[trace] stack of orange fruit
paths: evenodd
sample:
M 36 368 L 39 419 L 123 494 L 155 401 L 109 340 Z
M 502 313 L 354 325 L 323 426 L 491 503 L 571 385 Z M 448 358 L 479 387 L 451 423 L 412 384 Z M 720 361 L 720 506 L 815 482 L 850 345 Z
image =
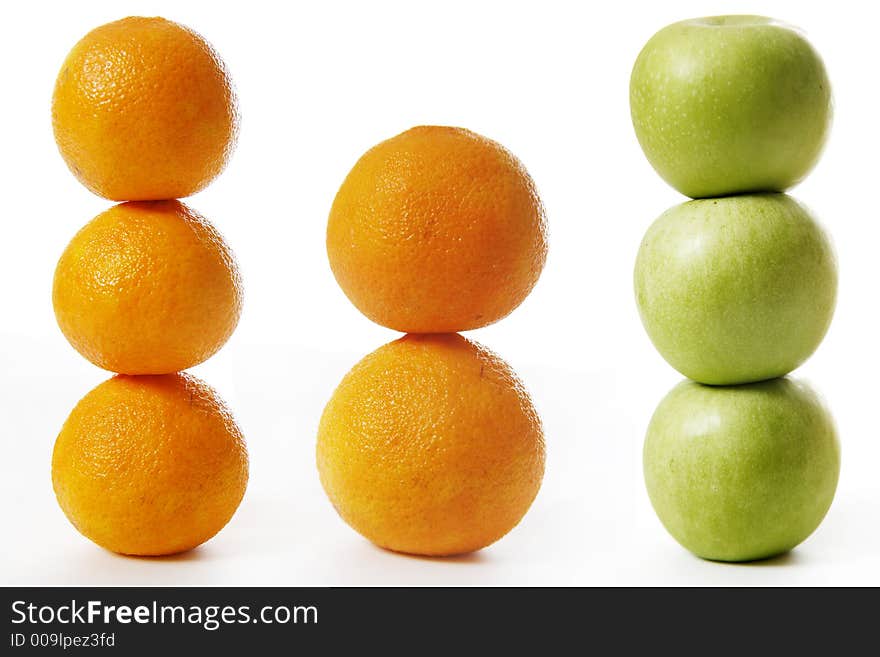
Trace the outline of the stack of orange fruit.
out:
M 547 251 L 545 214 L 534 184 L 520 161 L 501 145 L 463 128 L 416 127 L 377 145 L 361 157 L 344 181 L 334 201 L 327 226 L 327 250 L 332 271 L 345 294 L 361 312 L 376 323 L 409 334 L 383 346 L 359 362 L 344 378 L 325 408 L 318 431 L 317 464 L 323 487 L 342 519 L 373 543 L 396 552 L 444 557 L 478 550 L 500 539 L 520 521 L 537 495 L 544 472 L 545 451 L 541 423 L 527 392 L 510 367 L 495 354 L 456 333 L 482 327 L 504 318 L 528 296 L 543 269 Z
M 95 28 L 72 48 L 58 75 L 52 102 L 53 127 L 58 147 L 71 172 L 92 192 L 119 203 L 96 217 L 77 233 L 60 258 L 54 277 L 53 303 L 59 326 L 71 345 L 93 364 L 118 374 L 90 391 L 74 408 L 57 438 L 52 459 L 53 484 L 59 504 L 73 525 L 85 536 L 106 549 L 129 555 L 165 555 L 192 549 L 221 531 L 241 502 L 248 480 L 248 457 L 242 435 L 225 404 L 207 384 L 182 371 L 203 362 L 220 349 L 234 331 L 241 313 L 241 280 L 233 254 L 213 225 L 177 199 L 199 192 L 223 170 L 236 141 L 238 118 L 230 77 L 216 52 L 201 36 L 186 27 L 161 18 L 130 17 Z

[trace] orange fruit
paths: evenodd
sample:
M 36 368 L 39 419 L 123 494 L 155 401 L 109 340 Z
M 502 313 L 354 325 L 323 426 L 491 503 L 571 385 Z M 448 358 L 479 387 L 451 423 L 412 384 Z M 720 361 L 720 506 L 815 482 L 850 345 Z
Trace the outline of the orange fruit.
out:
M 425 126 L 413 128 L 372 148 L 355 164 L 337 193 L 329 216 L 326 244 L 331 267 L 337 281 L 352 303 L 371 320 L 398 331 L 423 333 L 461 331 L 485 326 L 505 317 L 525 299 L 537 281 L 545 263 L 547 248 L 545 214 L 534 184 L 522 164 L 500 144 L 462 128 Z
M 493 353 L 457 334 L 409 335 L 385 345 L 363 359 L 346 375 L 325 408 L 318 431 L 317 462 L 321 482 L 333 506 L 349 525 L 378 546 L 399 552 L 440 556 L 476 551 L 500 539 L 522 519 L 537 494 L 543 477 L 545 452 L 540 420 L 526 391 L 509 366 Z
M 57 78 L 52 103 L 53 128 L 59 149 L 70 170 L 92 192 L 112 200 L 156 200 L 185 197 L 202 189 L 223 170 L 233 149 L 237 132 L 236 101 L 229 76 L 219 56 L 201 36 L 186 27 L 162 18 L 129 17 L 97 27 L 80 40 L 69 53 Z
M 61 256 L 54 277 L 53 302 L 58 325 L 73 347 L 89 360 L 103 369 L 129 374 L 162 374 L 182 370 L 206 360 L 224 344 L 236 327 L 241 312 L 242 294 L 240 276 L 232 253 L 212 224 L 178 201 L 123 203 L 101 213 L 78 232 Z
M 228 523 L 242 500 L 248 480 L 248 458 L 243 438 L 227 408 L 210 387 L 191 375 L 185 373 L 156 376 L 115 376 L 96 387 L 78 403 L 66 421 L 56 441 L 52 461 L 52 478 L 57 500 L 72 524 L 86 537 L 108 550 L 128 555 L 167 555 L 192 549 L 211 538 Z

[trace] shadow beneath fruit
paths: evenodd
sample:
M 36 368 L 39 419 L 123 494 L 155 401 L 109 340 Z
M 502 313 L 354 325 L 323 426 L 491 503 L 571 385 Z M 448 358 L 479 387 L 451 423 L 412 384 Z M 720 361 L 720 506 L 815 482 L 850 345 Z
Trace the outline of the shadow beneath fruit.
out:
M 382 553 L 417 561 L 425 561 L 439 563 L 468 564 L 483 564 L 490 561 L 489 556 L 482 551 L 478 551 L 464 554 L 448 556 L 430 556 L 405 553 L 383 548 L 376 546 L 372 546 L 378 551 Z
M 203 561 L 210 558 L 210 551 L 203 548 L 203 546 L 199 546 L 195 548 L 184 552 L 167 555 L 128 555 L 111 552 L 109 554 L 122 560 L 150 561 L 155 562 L 186 562 Z
M 724 566 L 752 568 L 773 567 L 788 567 L 797 565 L 802 560 L 795 551 L 790 551 L 780 555 L 752 561 L 738 562 L 713 562 Z

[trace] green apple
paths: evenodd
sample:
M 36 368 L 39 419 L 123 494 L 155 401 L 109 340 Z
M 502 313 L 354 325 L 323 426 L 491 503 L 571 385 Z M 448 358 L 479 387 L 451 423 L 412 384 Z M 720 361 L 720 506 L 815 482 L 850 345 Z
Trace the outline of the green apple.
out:
M 666 529 L 684 547 L 702 558 L 721 561 L 750 561 L 786 553 L 807 538 L 820 524 L 832 503 L 839 475 L 840 448 L 833 420 L 817 395 L 806 384 L 786 378 L 741 386 L 711 387 L 688 381 L 679 384 L 663 399 L 650 421 L 643 453 L 645 482 L 652 505 Z
M 669 25 L 653 36 L 638 56 L 631 75 L 630 98 L 632 121 L 644 154 L 661 177 L 680 192 L 695 199 L 758 191 L 784 191 L 802 180 L 816 164 L 825 142 L 832 116 L 832 99 L 828 77 L 820 56 L 798 29 L 772 19 L 755 16 L 724 16 L 688 20 Z
M 806 360 L 820 344 L 830 324 L 836 301 L 837 279 L 836 259 L 827 235 L 808 210 L 788 195 L 772 193 L 690 201 L 669 209 L 654 222 L 644 237 L 636 261 L 634 279 L 636 301 L 644 325 L 655 347 L 670 365 L 689 378 L 706 384 L 728 385 L 752 382 L 785 375 Z

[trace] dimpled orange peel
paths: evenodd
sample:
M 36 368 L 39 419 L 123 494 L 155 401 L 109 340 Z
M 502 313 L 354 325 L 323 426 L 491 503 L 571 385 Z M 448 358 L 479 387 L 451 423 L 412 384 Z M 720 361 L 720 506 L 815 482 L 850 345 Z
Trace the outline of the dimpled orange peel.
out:
M 51 297 L 58 325 L 72 346 L 95 365 L 119 373 L 87 394 L 72 411 L 57 438 L 52 460 L 52 480 L 58 503 L 70 521 L 83 535 L 106 549 L 126 555 L 159 556 L 190 550 L 211 538 L 227 524 L 243 498 L 248 478 L 248 457 L 242 435 L 225 405 L 208 385 L 181 370 L 202 363 L 222 347 L 238 325 L 242 302 L 242 286 L 236 259 L 218 231 L 207 220 L 175 198 L 202 190 L 224 167 L 237 135 L 237 113 L 230 81 L 221 60 L 205 40 L 187 28 L 161 18 L 127 18 L 98 27 L 83 38 L 69 54 L 58 77 L 52 103 L 53 126 L 59 150 L 72 172 L 92 192 L 121 202 L 98 215 L 74 236 L 57 263 Z
M 67 165 L 80 182 L 96 194 L 115 201 L 172 199 L 188 196 L 205 188 L 225 167 L 236 141 L 238 120 L 235 96 L 228 73 L 218 54 L 204 38 L 188 28 L 162 18 L 129 17 L 100 26 L 83 37 L 68 54 L 58 75 L 52 101 L 52 119 L 56 143 Z
M 516 308 L 532 290 L 544 266 L 547 249 L 545 214 L 534 184 L 521 162 L 500 144 L 462 128 L 424 126 L 413 128 L 368 150 L 353 167 L 335 196 L 328 222 L 326 242 L 330 265 L 338 283 L 354 305 L 371 320 L 398 331 L 423 333 L 464 331 L 497 322 Z
M 92 390 L 73 408 L 56 441 L 52 462 L 52 480 L 58 502 L 72 524 L 89 539 L 108 550 L 128 555 L 167 555 L 192 549 L 211 538 L 226 525 L 240 504 L 248 479 L 248 458 L 242 435 L 225 405 L 211 388 L 195 377 L 184 373 L 155 376 L 115 376 Z
M 54 276 L 53 303 L 58 324 L 73 347 L 94 364 L 111 371 L 128 374 L 166 374 L 191 367 L 214 355 L 232 334 L 240 316 L 242 300 L 241 280 L 234 256 L 216 229 L 210 223 L 179 201 L 121 203 L 100 214 L 76 234 L 60 258 Z
M 324 410 L 318 431 L 317 464 L 322 484 L 337 513 L 352 527 L 375 544 L 394 551 L 431 556 L 453 555 L 479 550 L 506 535 L 524 516 L 539 490 L 544 470 L 545 452 L 541 422 L 525 389 L 507 364 L 491 352 L 457 334 L 409 335 L 383 346 L 359 362 L 343 379 Z

